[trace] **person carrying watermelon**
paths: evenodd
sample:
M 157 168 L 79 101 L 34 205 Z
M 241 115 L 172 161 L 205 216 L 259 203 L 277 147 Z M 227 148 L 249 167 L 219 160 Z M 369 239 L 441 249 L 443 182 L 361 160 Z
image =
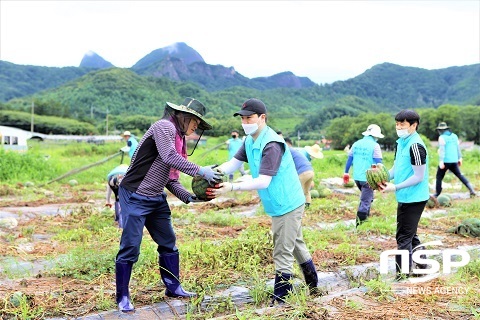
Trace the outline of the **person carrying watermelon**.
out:
M 299 264 L 311 294 L 317 294 L 318 277 L 314 263 L 303 238 L 301 223 L 305 207 L 305 198 L 290 150 L 283 138 L 267 125 L 267 110 L 265 104 L 260 100 L 252 98 L 245 101 L 241 109 L 233 115 L 240 116 L 244 131 L 247 136 L 244 143 L 232 159 L 217 168 L 225 174 L 229 174 L 239 168 L 244 162 L 248 162 L 253 179 L 236 183 L 224 182 L 206 190 L 214 197 L 233 191 L 257 190 L 265 211 L 272 219 L 272 229 L 274 246 L 273 253 L 273 258 L 275 266 L 275 279 L 272 303 L 283 303 L 286 296 L 292 289 L 293 268 L 295 259 Z
M 350 180 L 349 170 L 353 164 L 353 177 L 356 185 L 360 191 L 360 202 L 357 209 L 356 222 L 357 227 L 367 219 L 370 214 L 371 204 L 374 199 L 374 191 L 367 182 L 366 171 L 370 168 L 372 164 L 382 163 L 382 152 L 380 146 L 377 142 L 379 138 L 384 138 L 384 136 L 381 132 L 381 128 L 375 124 L 370 124 L 362 134 L 364 137 L 353 144 L 348 152 L 348 156 L 343 177 L 344 184 L 348 184 Z
M 396 126 L 396 130 L 398 137 L 393 166 L 389 171 L 389 180 L 394 180 L 394 184 L 389 182 L 379 183 L 379 187 L 382 192 L 395 192 L 397 203 L 397 224 L 396 235 L 397 249 L 410 251 L 408 263 L 411 271 L 412 267 L 412 254 L 415 249 L 422 249 L 420 240 L 417 234 L 418 224 L 429 197 L 428 172 L 428 158 L 427 149 L 425 145 L 417 131 L 420 121 L 420 117 L 417 112 L 405 108 L 395 115 Z M 396 280 L 400 280 L 407 276 L 401 273 L 402 258 L 400 254 L 396 256 Z
M 152 124 L 140 141 L 129 167 L 119 186 L 119 199 L 123 220 L 123 230 L 115 263 L 116 277 L 116 301 L 121 312 L 130 312 L 135 310 L 131 302 L 128 288 L 133 264 L 138 261 L 144 226 L 146 228 L 157 245 L 161 278 L 166 287 L 165 295 L 169 297 L 188 298 L 196 296 L 193 292 L 185 291 L 180 284 L 179 277 L 179 252 L 176 246 L 176 238 L 171 221 L 171 213 L 167 199 L 166 188 L 184 203 L 195 202 L 200 200 L 184 188 L 178 180 L 180 171 L 191 176 L 200 175 L 212 184 L 221 181 L 221 174 L 210 166 L 201 167 L 187 160 L 187 147 L 185 137 L 192 134 L 198 129 L 203 131 L 213 128 L 204 118 L 206 111 L 205 105 L 193 98 L 186 98 L 182 105 L 176 105 L 167 101 L 163 118 Z
M 458 136 L 454 133 L 451 130 L 445 122 L 440 122 L 436 129 L 439 134 L 438 142 L 439 150 L 439 163 L 436 175 L 436 191 L 433 197 L 437 197 L 441 194 L 442 188 L 442 181 L 447 171 L 450 170 L 468 189 L 471 197 L 475 197 L 476 195 L 473 187 L 465 176 L 463 176 L 460 170 L 460 166 L 462 165 L 462 156 L 459 144 Z

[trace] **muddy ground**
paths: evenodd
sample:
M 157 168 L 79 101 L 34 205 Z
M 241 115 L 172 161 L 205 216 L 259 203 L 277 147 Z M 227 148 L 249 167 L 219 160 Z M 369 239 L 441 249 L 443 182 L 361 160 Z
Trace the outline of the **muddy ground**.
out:
M 44 276 L 42 270 L 46 263 L 35 263 L 53 252 L 58 254 L 65 253 L 65 249 L 52 240 L 48 230 L 52 223 L 61 228 L 65 221 L 64 216 L 69 210 L 79 206 L 87 205 L 102 208 L 103 199 L 96 199 L 89 190 L 71 190 L 67 187 L 60 197 L 51 194 L 39 200 L 27 200 L 13 196 L 5 196 L 0 199 L 0 217 L 16 217 L 18 225 L 10 230 L 0 229 L 0 261 L 4 264 L 7 256 L 17 260 L 20 269 L 25 262 L 27 268 L 31 268 L 33 276 L 9 281 L 4 275 L 0 277 L 0 300 L 17 291 L 23 292 L 34 305 L 37 301 L 52 294 L 63 294 L 63 313 L 68 317 L 76 317 L 94 312 L 96 306 L 91 302 L 92 293 L 103 287 L 108 289 L 104 293 L 113 297 L 115 288 L 114 279 L 102 278 L 87 282 L 68 278 L 61 278 Z M 309 304 L 309 311 L 304 315 L 311 319 L 472 319 L 464 309 L 455 310 L 448 306 L 452 296 L 448 294 L 413 294 L 387 301 L 358 292 L 348 295 L 335 296 L 334 291 L 329 294 Z M 462 246 L 478 246 L 480 241 L 476 238 L 446 235 L 446 227 L 441 220 L 432 220 L 428 227 L 419 227 L 418 233 L 438 236 L 447 248 L 456 248 Z M 330 250 L 311 252 L 319 272 L 336 272 L 343 261 L 350 257 Z M 239 212 L 249 212 L 258 206 L 258 198 L 252 197 L 251 201 L 240 203 L 232 199 L 221 202 L 204 204 L 196 206 L 196 210 L 200 212 L 214 208 L 219 209 L 232 208 Z M 372 247 L 378 252 L 396 247 L 394 235 L 377 236 L 367 235 L 362 238 L 362 246 Z M 234 237 L 242 231 L 244 227 L 217 227 L 204 225 L 205 233 L 213 238 Z M 145 289 L 135 297 L 136 307 L 152 304 L 152 296 L 162 295 L 159 288 Z M 342 220 L 349 221 L 355 219 L 355 210 L 340 210 L 324 218 L 325 223 L 336 221 L 340 216 Z M 435 292 L 434 288 L 446 286 L 447 280 L 440 278 L 420 286 L 431 288 L 430 292 Z M 378 263 L 378 255 L 364 255 L 357 260 L 358 264 Z M 21 230 L 28 229 L 30 225 L 35 225 L 35 233 L 31 240 L 23 239 Z M 47 226 L 42 217 L 46 215 L 54 217 Z M 475 308 L 480 308 L 480 298 L 470 304 Z M 364 305 L 361 309 L 354 309 L 355 302 Z M 266 217 L 261 223 L 269 226 L 270 220 Z M 346 197 L 342 194 L 334 193 L 333 197 Z M 285 307 L 283 312 L 288 313 L 289 307 Z M 276 311 L 266 310 L 265 315 Z M 49 307 L 43 300 L 42 305 Z M 236 319 L 225 316 L 224 319 Z M 379 214 L 373 210 L 372 215 Z M 479 201 L 467 199 L 463 201 Z M 5 269 L 0 268 L 3 274 Z M 478 291 L 476 297 L 480 296 Z M 347 299 L 351 304 L 346 303 Z

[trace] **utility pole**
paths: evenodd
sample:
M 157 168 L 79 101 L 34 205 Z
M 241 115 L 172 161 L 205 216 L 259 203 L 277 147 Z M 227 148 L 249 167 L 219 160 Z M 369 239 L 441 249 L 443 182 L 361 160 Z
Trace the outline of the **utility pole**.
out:
M 35 132 L 34 131 L 34 102 L 32 99 L 31 114 L 31 133 Z
M 108 115 L 109 111 L 107 106 L 106 113 L 106 134 L 108 137 Z
M 91 119 L 93 119 L 93 110 L 94 108 L 92 103 L 91 105 L 91 109 L 90 116 L 91 114 Z

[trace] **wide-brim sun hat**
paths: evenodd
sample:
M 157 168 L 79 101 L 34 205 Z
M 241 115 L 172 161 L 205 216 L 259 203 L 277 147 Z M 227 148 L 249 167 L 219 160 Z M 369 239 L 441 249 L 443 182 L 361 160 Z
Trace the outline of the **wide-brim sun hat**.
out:
M 184 102 L 180 105 L 177 105 L 170 102 L 166 102 L 167 106 L 171 108 L 176 110 L 194 115 L 200 119 L 200 123 L 198 126 L 199 129 L 204 130 L 209 130 L 213 128 L 211 124 L 210 124 L 203 118 L 206 113 L 206 109 L 204 105 L 199 101 L 193 98 L 185 98 Z
M 123 131 L 125 132 L 121 135 L 124 136 L 131 136 L 131 132 L 129 131 Z
M 384 136 L 381 132 L 381 128 L 377 125 L 376 124 L 372 124 L 368 126 L 366 131 L 365 131 L 361 134 L 365 136 L 370 136 L 368 135 L 378 138 L 384 138 Z
M 442 130 L 449 129 L 448 124 L 447 126 L 446 122 L 440 122 L 437 127 L 436 129 Z
M 313 146 L 305 146 L 304 148 L 307 152 L 312 158 L 322 159 L 324 157 L 322 151 L 321 153 L 322 149 L 318 144 L 314 144 Z

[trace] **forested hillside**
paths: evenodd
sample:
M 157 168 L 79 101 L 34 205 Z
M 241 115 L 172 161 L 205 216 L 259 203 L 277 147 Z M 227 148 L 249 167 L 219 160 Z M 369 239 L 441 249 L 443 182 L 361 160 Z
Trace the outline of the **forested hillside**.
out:
M 333 119 L 345 117 L 357 117 L 364 114 L 392 114 L 403 108 L 428 108 L 431 113 L 440 106 L 451 105 L 466 108 L 480 105 L 480 64 L 436 70 L 404 67 L 387 63 L 375 66 L 355 78 L 345 81 L 338 81 L 330 85 L 310 85 L 308 78 L 300 78 L 288 72 L 273 77 L 252 79 L 231 77 L 232 84 L 239 78 L 245 85 L 231 86 L 221 90 L 208 91 L 205 85 L 189 81 L 175 80 L 165 77 L 140 75 L 132 70 L 115 67 L 93 71 L 85 68 L 54 68 L 19 66 L 1 61 L 0 80 L 7 85 L 0 88 L 5 95 L 20 90 L 36 92 L 0 104 L 0 110 L 20 111 L 26 115 L 0 114 L 9 125 L 23 127 L 27 126 L 33 103 L 35 115 L 75 120 L 86 125 L 75 125 L 75 132 L 95 131 L 104 133 L 108 124 L 108 132 L 129 128 L 141 135 L 151 123 L 162 116 L 165 102 L 181 103 L 186 96 L 195 97 L 204 103 L 208 111 L 206 116 L 214 123 L 214 129 L 205 134 L 216 136 L 227 134 L 233 128 L 241 129 L 238 121 L 231 116 L 246 99 L 256 97 L 263 100 L 268 107 L 270 125 L 288 133 L 301 133 L 305 137 L 316 138 L 323 134 Z M 192 70 L 203 65 L 192 78 L 208 81 L 210 75 L 204 62 L 197 61 L 190 64 Z M 45 124 L 36 126 L 39 132 L 72 133 L 61 126 L 51 127 L 55 120 L 45 120 Z M 465 131 L 465 136 L 477 140 L 477 133 Z M 476 121 L 475 108 L 470 119 Z M 50 88 L 47 83 L 60 83 Z M 154 62 L 146 68 L 159 66 Z M 41 76 L 52 81 L 40 81 Z M 478 128 L 474 121 L 469 127 Z M 251 87 L 251 83 L 257 83 L 256 88 Z M 227 68 L 218 66 L 222 72 Z M 430 136 L 436 132 L 425 132 Z

